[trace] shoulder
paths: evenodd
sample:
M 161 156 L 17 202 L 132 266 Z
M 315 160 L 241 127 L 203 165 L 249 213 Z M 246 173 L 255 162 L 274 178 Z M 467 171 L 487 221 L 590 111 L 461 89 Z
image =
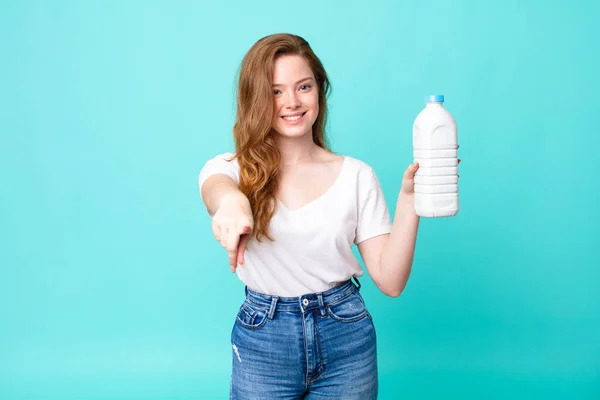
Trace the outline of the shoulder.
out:
M 235 154 L 231 152 L 223 152 L 225 153 L 220 153 L 211 157 L 208 161 L 208 162 L 213 161 L 223 161 L 237 164 L 237 160 Z
M 359 193 L 367 194 L 374 190 L 379 191 L 381 187 L 381 183 L 377 174 L 373 166 L 365 161 L 349 156 L 345 156 L 347 167 L 348 184 L 352 184 Z
M 221 167 L 221 168 L 226 167 L 235 170 L 239 171 L 239 166 L 238 161 L 234 153 L 230 152 L 225 152 L 213 156 L 207 161 L 204 166 L 209 168 L 216 167 L 216 168 Z
M 348 167 L 350 169 L 358 176 L 363 177 L 369 177 L 374 174 L 374 170 L 372 166 L 366 162 L 357 158 L 350 156 L 347 155 L 343 156 Z
M 239 172 L 240 170 L 239 165 L 234 153 L 229 152 L 225 152 L 213 156 L 205 162 L 199 174 L 200 186 L 211 176 L 217 174 L 224 174 L 229 176 L 239 185 Z

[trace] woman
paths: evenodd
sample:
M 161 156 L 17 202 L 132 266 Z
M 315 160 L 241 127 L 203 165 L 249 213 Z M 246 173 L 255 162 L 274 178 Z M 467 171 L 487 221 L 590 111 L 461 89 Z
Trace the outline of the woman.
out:
M 410 165 L 404 173 L 393 225 L 378 179 L 370 166 L 357 159 L 332 153 L 326 144 L 325 131 L 327 112 L 326 100 L 330 87 L 327 75 L 320 61 L 303 38 L 288 34 L 276 34 L 260 39 L 247 53 L 242 63 L 239 80 L 236 121 L 234 126 L 235 154 L 223 153 L 209 160 L 201 170 L 199 180 L 201 195 L 212 221 L 213 235 L 227 251 L 230 267 L 246 285 L 246 299 L 239 309 L 232 333 L 233 364 L 230 397 L 234 399 L 375 399 L 378 391 L 376 337 L 372 319 L 359 292 L 358 278 L 364 274 L 352 251 L 352 245 L 356 244 L 369 274 L 379 289 L 388 296 L 398 297 L 406 284 L 411 270 L 419 219 L 413 207 L 415 164 Z

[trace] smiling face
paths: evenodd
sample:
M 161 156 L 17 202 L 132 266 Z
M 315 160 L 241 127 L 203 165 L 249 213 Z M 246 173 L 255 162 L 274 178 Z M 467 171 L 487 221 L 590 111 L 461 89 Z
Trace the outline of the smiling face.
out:
M 274 61 L 273 79 L 274 113 L 272 124 L 272 129 L 280 135 L 291 138 L 302 137 L 307 134 L 312 138 L 312 127 L 317 118 L 319 111 L 318 87 L 313 73 L 308 63 L 303 57 L 295 55 L 286 55 L 278 58 Z

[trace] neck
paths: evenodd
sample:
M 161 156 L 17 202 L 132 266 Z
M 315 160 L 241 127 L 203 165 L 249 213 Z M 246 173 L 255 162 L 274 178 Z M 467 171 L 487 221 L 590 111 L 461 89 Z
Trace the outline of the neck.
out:
M 290 138 L 277 135 L 277 144 L 281 157 L 281 165 L 284 166 L 301 164 L 315 160 L 320 149 L 320 147 L 315 144 L 312 139 L 312 132 L 306 132 L 308 133 L 298 138 Z

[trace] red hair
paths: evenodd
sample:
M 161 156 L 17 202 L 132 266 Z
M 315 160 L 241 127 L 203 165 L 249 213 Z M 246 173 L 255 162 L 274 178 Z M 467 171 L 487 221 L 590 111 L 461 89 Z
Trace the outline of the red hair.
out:
M 239 189 L 249 198 L 254 220 L 254 230 L 252 234 L 259 242 L 262 236 L 266 236 L 269 240 L 274 240 L 268 233 L 269 223 L 277 207 L 277 200 L 275 195 L 277 191 L 280 160 L 280 154 L 276 145 L 272 124 L 274 110 L 272 81 L 274 60 L 283 55 L 299 55 L 307 61 L 315 77 L 317 84 L 319 103 L 319 113 L 312 127 L 312 136 L 315 144 L 325 149 L 329 149 L 325 133 L 327 114 L 326 97 L 330 94 L 331 87 L 325 70 L 321 62 L 312 50 L 307 41 L 298 36 L 290 34 L 274 34 L 261 39 L 252 46 L 243 59 L 239 75 L 236 121 L 233 130 L 236 149 L 235 153 L 240 169 L 240 178 Z

